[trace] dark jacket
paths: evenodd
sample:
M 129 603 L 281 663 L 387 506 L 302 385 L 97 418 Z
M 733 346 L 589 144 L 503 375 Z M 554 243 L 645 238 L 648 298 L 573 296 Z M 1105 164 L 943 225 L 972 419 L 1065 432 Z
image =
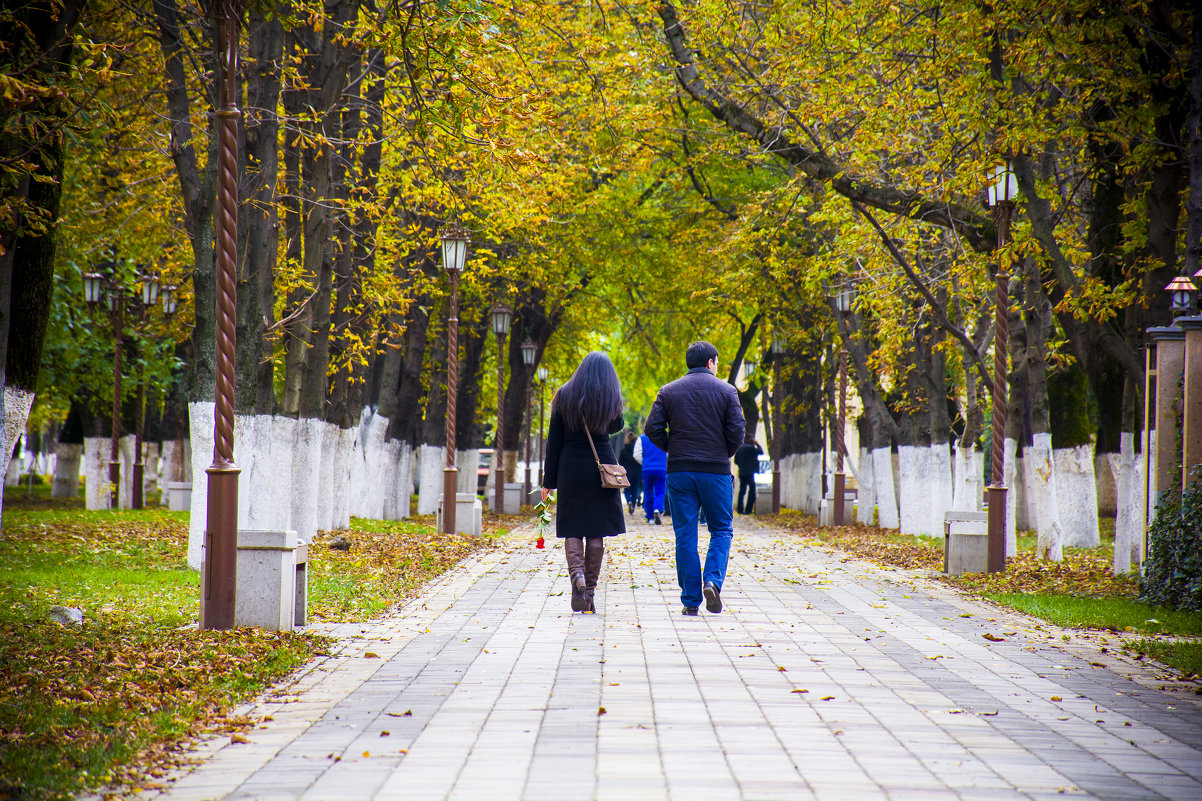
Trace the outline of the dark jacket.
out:
M 631 482 L 632 486 L 639 486 L 641 481 L 642 466 L 634 457 L 635 443 L 638 440 L 625 444 L 622 448 L 617 463 L 626 468 L 628 477 Z
M 682 378 L 661 387 L 643 430 L 650 440 L 668 454 L 668 473 L 687 471 L 730 474 L 730 459 L 744 439 L 745 422 L 735 387 L 719 379 L 703 367 L 691 368 Z
M 735 464 L 740 475 L 753 475 L 757 473 L 759 469 L 759 457 L 763 452 L 761 446 L 755 442 L 746 442 L 739 446 L 734 458 Z

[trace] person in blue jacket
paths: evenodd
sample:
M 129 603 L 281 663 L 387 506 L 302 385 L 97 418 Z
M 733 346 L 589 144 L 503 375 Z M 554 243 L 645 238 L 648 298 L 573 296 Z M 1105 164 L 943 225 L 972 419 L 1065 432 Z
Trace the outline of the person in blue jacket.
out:
M 664 499 L 666 487 L 667 454 L 650 440 L 647 435 L 643 433 L 634 446 L 634 459 L 642 465 L 642 474 L 644 489 L 644 509 L 646 522 L 662 526 L 662 515 L 664 511 Z

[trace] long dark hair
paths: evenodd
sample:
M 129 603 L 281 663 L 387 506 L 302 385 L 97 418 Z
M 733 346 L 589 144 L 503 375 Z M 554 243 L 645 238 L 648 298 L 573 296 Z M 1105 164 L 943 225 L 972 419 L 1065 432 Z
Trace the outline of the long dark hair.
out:
M 608 424 L 622 413 L 623 406 L 620 383 L 615 368 L 607 355 L 595 350 L 585 356 L 569 380 L 555 394 L 552 401 L 552 413 L 559 412 L 566 427 L 572 430 L 580 430 L 582 423 L 591 432 L 604 432 Z

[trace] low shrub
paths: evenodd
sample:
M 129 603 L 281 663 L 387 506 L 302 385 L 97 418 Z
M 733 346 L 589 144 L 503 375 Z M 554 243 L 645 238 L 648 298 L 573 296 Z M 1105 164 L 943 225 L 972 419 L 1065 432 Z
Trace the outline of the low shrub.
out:
M 1162 497 L 1155 517 L 1148 531 L 1148 554 L 1144 567 L 1144 576 L 1141 589 L 1141 599 L 1151 604 L 1184 611 L 1202 611 L 1202 476 L 1198 476 L 1183 492 L 1167 492 Z

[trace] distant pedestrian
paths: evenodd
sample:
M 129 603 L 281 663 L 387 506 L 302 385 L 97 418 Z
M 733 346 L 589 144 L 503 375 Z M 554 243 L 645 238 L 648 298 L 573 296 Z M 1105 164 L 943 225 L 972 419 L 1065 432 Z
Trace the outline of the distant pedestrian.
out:
M 667 452 L 667 487 L 672 500 L 672 520 L 676 541 L 677 570 L 684 615 L 696 615 L 703 597 L 708 611 L 715 613 L 722 611 L 720 594 L 724 583 L 733 533 L 733 479 L 729 461 L 744 438 L 745 423 L 735 386 L 716 378 L 718 351 L 710 342 L 700 341 L 690 344 L 686 353 L 687 372 L 683 377 L 660 388 L 643 431 L 646 438 Z M 698 551 L 698 511 L 704 510 L 710 537 L 703 573 Z
M 626 532 L 620 491 L 603 488 L 593 452 L 594 446 L 599 460 L 610 465 L 618 463 L 607 435 L 620 431 L 623 425 L 621 388 L 614 366 L 604 353 L 595 351 L 586 355 L 571 377 L 555 394 L 552 401 L 541 495 L 545 500 L 551 490 L 557 490 L 556 536 L 564 540 L 565 556 L 572 589 L 571 610 L 589 613 L 595 612 L 594 596 L 604 556 L 604 538 Z
M 646 522 L 661 525 L 665 506 L 667 455 L 662 449 L 657 447 L 644 433 L 635 444 L 633 456 L 641 464 L 644 493 L 643 503 Z
M 734 459 L 739 479 L 739 485 L 736 503 L 736 510 L 741 514 L 753 514 L 756 498 L 756 475 L 759 469 L 759 458 L 763 451 L 762 447 L 752 439 L 747 439 L 736 451 Z
M 628 431 L 625 436 L 624 443 L 617 462 L 626 469 L 630 485 L 624 491 L 627 502 L 628 512 L 633 516 L 635 507 L 641 498 L 642 478 L 642 467 L 639 461 L 634 458 L 634 451 L 639 435 L 632 431 Z

